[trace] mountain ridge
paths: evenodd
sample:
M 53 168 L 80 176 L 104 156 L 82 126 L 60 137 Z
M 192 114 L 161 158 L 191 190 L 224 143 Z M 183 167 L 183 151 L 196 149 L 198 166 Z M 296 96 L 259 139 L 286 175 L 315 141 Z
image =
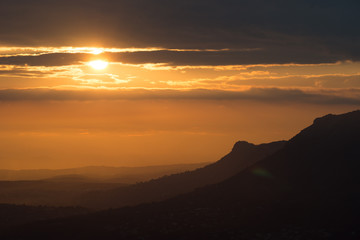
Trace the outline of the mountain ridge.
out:
M 210 239 L 214 240 L 233 239 L 278 239 L 282 240 L 309 239 L 360 239 L 359 223 L 360 217 L 360 191 L 358 187 L 360 182 L 359 168 L 360 130 L 360 111 L 347 115 L 329 116 L 317 121 L 290 140 L 285 147 L 226 180 L 219 183 L 199 188 L 192 192 L 175 197 L 165 201 L 109 210 L 83 216 L 32 224 L 23 227 L 11 229 L 3 234 L 4 239 L 21 239 L 27 237 L 53 237 L 53 239 L 99 239 L 100 237 L 108 239 L 157 239 L 161 240 L 170 239 Z M 74 237 L 74 229 L 78 230 Z
M 95 192 L 84 195 L 78 205 L 89 207 L 102 208 L 113 207 L 111 208 L 130 205 L 134 205 L 147 202 L 158 201 L 164 200 L 174 196 L 192 191 L 197 188 L 223 181 L 255 163 L 279 150 L 285 145 L 286 141 L 280 141 L 257 145 L 243 141 L 239 141 L 233 145 L 232 151 L 216 162 L 194 170 L 162 177 L 145 182 L 104 192 Z

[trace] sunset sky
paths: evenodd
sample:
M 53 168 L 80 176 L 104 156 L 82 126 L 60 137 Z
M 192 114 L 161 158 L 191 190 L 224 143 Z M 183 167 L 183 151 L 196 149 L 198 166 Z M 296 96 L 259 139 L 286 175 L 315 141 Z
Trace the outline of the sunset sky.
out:
M 238 139 L 259 143 L 288 139 L 310 124 L 317 117 L 330 113 L 340 113 L 360 109 L 360 60 L 359 1 L 305 0 L 300 1 L 230 0 L 56 0 L 0 0 L 0 168 L 18 169 L 39 168 L 62 168 L 95 165 L 118 166 L 135 166 L 215 161 L 227 153 Z

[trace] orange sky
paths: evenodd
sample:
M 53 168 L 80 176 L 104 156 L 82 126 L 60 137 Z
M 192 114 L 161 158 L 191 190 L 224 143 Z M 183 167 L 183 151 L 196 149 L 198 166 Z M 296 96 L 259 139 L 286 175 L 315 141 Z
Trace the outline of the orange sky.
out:
M 129 1 L 95 0 L 69 1 L 19 0 L 15 1 L 5 0 L 0 2 L 0 168 L 60 168 L 92 165 L 133 166 L 216 161 L 230 151 L 235 141 L 242 140 L 259 143 L 291 138 L 316 118 L 329 113 L 342 113 L 360 108 L 360 35 L 358 29 L 359 17 L 357 3 L 300 1 L 209 1 L 195 0 L 151 1 L 145 0 Z
M 153 50 L 149 49 L 43 48 L 7 48 L 1 47 L 3 63 L 0 67 L 0 148 L 1 168 L 21 169 L 26 168 L 62 168 L 92 165 L 121 166 L 135 166 L 216 161 L 231 150 L 233 144 L 239 140 L 245 140 L 255 143 L 259 143 L 288 139 L 310 124 L 314 118 L 329 113 L 339 113 L 354 110 L 359 106 L 359 63 L 350 61 L 324 64 L 199 65 L 184 65 L 111 62 L 107 57 L 107 53 L 127 51 L 132 52 Z M 59 53 L 65 54 L 82 53 L 88 61 L 68 62 L 50 54 Z M 39 64 L 35 58 L 41 55 L 49 54 L 54 59 L 50 65 Z M 95 60 L 107 61 L 103 69 L 95 69 L 88 63 Z M 28 57 L 26 65 L 20 61 L 24 55 Z M 9 61 L 9 57 L 14 57 L 14 61 Z
M 91 165 L 122 166 L 135 166 L 216 161 L 231 150 L 234 143 L 239 140 L 245 140 L 256 143 L 268 142 L 276 140 L 288 139 L 312 122 L 314 118 L 331 112 L 336 113 L 353 110 L 355 106 L 341 105 L 337 106 L 329 105 L 320 105 L 305 103 L 267 103 L 250 100 L 172 100 L 164 99 L 158 100 L 142 99 L 138 100 L 93 100 L 89 101 L 67 100 L 55 101 L 51 100 L 11 101 L 0 103 L 0 111 L 2 115 L 0 122 L 0 148 L 1 168 L 21 169 L 26 168 L 64 168 Z

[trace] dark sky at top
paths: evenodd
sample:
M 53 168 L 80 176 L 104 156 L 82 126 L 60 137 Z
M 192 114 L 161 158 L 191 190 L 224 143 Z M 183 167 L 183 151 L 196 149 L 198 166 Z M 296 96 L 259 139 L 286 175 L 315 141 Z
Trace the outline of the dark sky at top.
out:
M 151 0 L 122 0 L 118 1 L 106 0 L 78 0 L 74 1 L 60 0 L 0 0 L 0 41 L 2 45 L 43 46 L 91 46 L 96 45 L 108 47 L 153 47 L 176 48 L 212 48 L 216 49 L 227 48 L 235 49 L 260 48 L 265 58 L 265 62 L 273 62 L 268 56 L 279 56 L 272 58 L 281 63 L 280 58 L 286 63 L 292 59 L 302 58 L 304 62 L 321 62 L 341 60 L 358 60 L 360 56 L 359 38 L 360 34 L 358 30 L 360 19 L 358 12 L 360 5 L 360 1 L 326 1 L 312 0 L 292 1 L 278 0 L 274 1 L 262 0 Z M 261 60 L 261 53 L 254 57 Z

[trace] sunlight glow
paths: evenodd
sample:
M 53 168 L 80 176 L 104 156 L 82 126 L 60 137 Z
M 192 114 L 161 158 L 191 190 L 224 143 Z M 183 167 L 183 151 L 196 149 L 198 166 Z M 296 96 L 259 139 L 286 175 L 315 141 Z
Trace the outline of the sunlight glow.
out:
M 95 55 L 98 55 L 104 52 L 102 49 L 94 48 L 96 49 L 93 49 L 91 53 Z
M 108 65 L 109 63 L 105 61 L 101 60 L 94 60 L 96 61 L 92 61 L 87 64 L 93 68 L 93 69 L 97 70 L 101 70 L 105 69 Z

